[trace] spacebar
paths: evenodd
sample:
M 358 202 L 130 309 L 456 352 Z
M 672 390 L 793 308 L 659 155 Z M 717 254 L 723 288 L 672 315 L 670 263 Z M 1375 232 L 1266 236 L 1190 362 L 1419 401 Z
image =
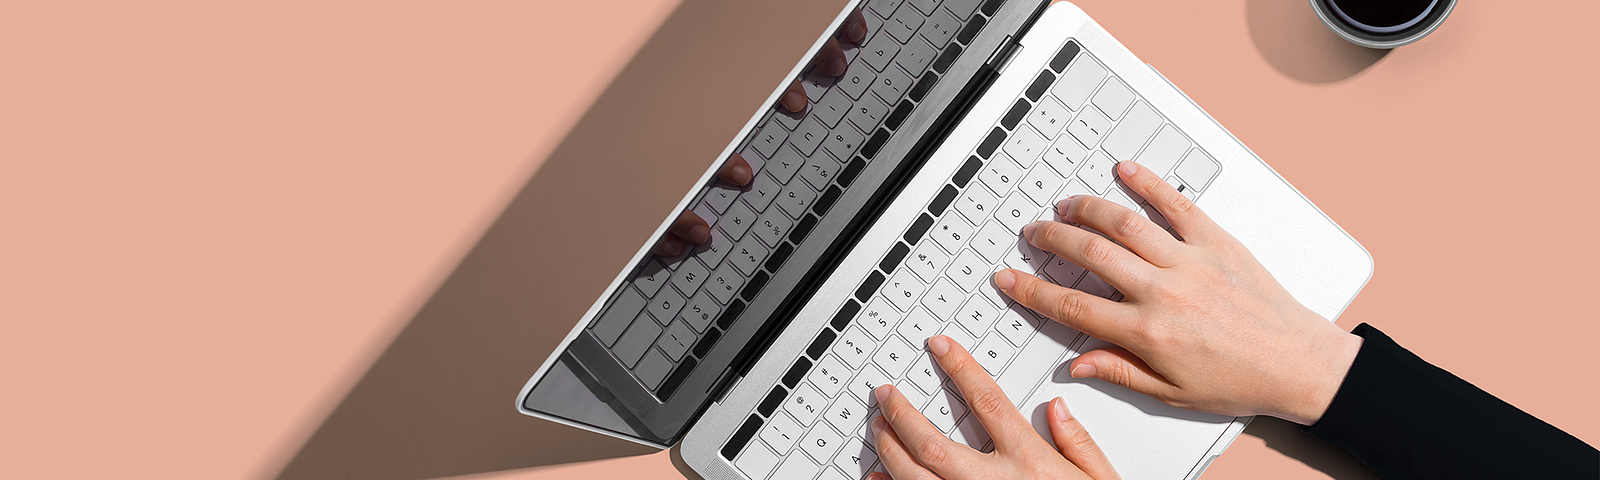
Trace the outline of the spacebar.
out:
M 1027 400 L 1040 379 L 1047 379 L 1053 376 L 1064 356 L 1081 337 L 1079 332 L 1058 322 L 1046 320 L 1038 334 L 1034 335 L 1023 349 L 1012 361 L 1009 368 L 999 377 L 998 384 L 1010 399 L 1020 407 L 1021 403 Z

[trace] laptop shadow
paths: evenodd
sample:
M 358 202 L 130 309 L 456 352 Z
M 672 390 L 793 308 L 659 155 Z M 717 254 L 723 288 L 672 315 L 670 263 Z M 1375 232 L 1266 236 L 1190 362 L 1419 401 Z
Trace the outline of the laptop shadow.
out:
M 842 7 L 844 2 L 747 2 L 735 0 L 685 0 L 642 47 L 439 287 L 302 444 L 285 446 L 283 463 L 268 466 L 262 477 L 284 479 L 411 479 L 455 476 L 654 453 L 654 449 L 519 414 L 514 407 L 516 393 L 693 184 Z
M 1247 0 L 1246 11 L 1248 29 L 1255 47 L 1266 61 L 1279 72 L 1302 82 L 1320 84 L 1339 82 L 1356 76 L 1387 56 L 1389 50 L 1369 49 L 1344 40 L 1322 23 L 1309 2 L 1305 0 Z

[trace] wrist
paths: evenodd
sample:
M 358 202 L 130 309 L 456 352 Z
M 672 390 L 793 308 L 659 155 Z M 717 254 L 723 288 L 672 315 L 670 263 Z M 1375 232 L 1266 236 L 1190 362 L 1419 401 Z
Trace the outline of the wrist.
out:
M 1316 344 L 1322 348 L 1312 349 L 1312 361 L 1303 370 L 1307 375 L 1302 386 L 1273 416 L 1299 424 L 1309 426 L 1315 424 L 1326 412 L 1339 390 L 1363 343 L 1363 338 L 1334 327 L 1328 335 Z

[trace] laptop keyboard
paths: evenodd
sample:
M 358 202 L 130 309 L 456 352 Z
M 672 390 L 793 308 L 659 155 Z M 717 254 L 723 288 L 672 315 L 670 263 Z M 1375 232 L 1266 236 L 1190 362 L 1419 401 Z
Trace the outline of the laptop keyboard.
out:
M 755 171 L 754 180 L 744 188 L 719 183 L 708 188 L 693 210 L 712 225 L 711 241 L 673 259 L 650 255 L 587 330 L 647 389 L 663 400 L 668 399 L 845 191 L 997 9 L 1002 0 L 964 0 L 872 0 L 862 12 L 868 27 L 868 37 L 859 48 L 846 48 L 848 70 L 837 79 L 809 70 L 801 80 L 810 106 L 798 115 L 775 109 L 762 122 L 741 153 Z
M 878 414 L 873 388 L 894 383 L 940 430 L 956 441 L 988 452 L 990 439 L 922 345 L 929 336 L 944 333 L 968 348 L 1012 400 L 1021 401 L 1058 366 L 1069 350 L 1087 337 L 1010 301 L 990 281 L 993 272 L 1005 267 L 1030 272 L 1058 284 L 1119 301 L 1121 296 L 1096 274 L 1028 245 L 1018 234 L 1024 225 L 1038 219 L 1054 219 L 1054 202 L 1071 195 L 1096 195 L 1141 212 L 1171 232 L 1171 228 L 1153 208 L 1118 185 L 1113 172 L 1116 161 L 1134 160 L 1161 175 L 1191 199 L 1197 199 L 1220 173 L 1221 166 L 1075 42 L 1069 39 L 902 236 L 808 348 L 724 446 L 720 453 L 750 478 L 851 479 L 882 469 L 871 446 L 869 420 Z

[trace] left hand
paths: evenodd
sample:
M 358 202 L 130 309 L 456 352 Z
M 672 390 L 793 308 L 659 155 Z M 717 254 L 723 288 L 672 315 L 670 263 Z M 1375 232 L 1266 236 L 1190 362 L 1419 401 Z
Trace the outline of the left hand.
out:
M 872 429 L 878 455 L 890 474 L 873 473 L 868 480 L 931 480 L 941 478 L 952 480 L 1046 478 L 1107 480 L 1120 478 L 1083 426 L 1070 412 L 1061 398 L 1052 399 L 1048 415 L 1049 429 L 1056 448 L 1052 447 L 1040 437 L 987 372 L 962 346 L 944 335 L 929 338 L 927 345 L 940 366 L 949 376 L 967 401 L 970 410 L 993 439 L 995 448 L 992 453 L 982 453 L 949 439 L 928 421 L 919 410 L 891 385 L 880 386 L 874 391 L 884 415 L 873 422 Z

